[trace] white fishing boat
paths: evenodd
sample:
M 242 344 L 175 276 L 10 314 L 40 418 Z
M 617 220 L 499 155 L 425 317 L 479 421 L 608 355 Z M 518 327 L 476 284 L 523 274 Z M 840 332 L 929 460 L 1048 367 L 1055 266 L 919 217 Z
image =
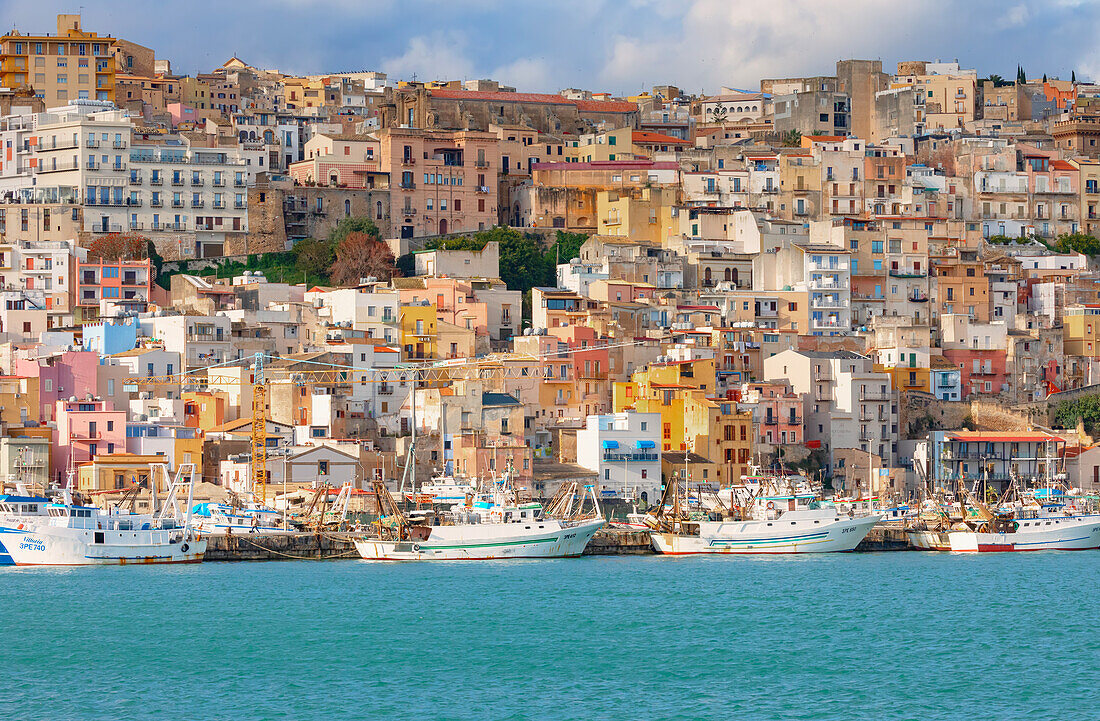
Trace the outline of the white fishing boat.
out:
M 192 506 L 192 525 L 204 535 L 213 535 L 280 534 L 296 532 L 296 529 L 284 523 L 282 514 L 261 504 L 253 502 L 246 502 L 242 504 L 204 502 Z
M 828 502 L 819 500 L 815 493 L 789 488 L 783 493 L 771 480 L 760 485 L 760 490 L 735 505 L 733 516 L 720 520 L 693 518 L 682 510 L 675 497 L 675 482 L 670 482 L 665 495 L 672 495 L 671 504 L 662 504 L 662 509 L 670 505 L 673 511 L 649 518 L 653 546 L 659 553 L 671 555 L 712 554 L 758 554 L 843 552 L 854 550 L 881 518 L 880 514 L 849 509 L 845 513 Z
M 184 464 L 171 482 L 164 506 L 152 514 L 119 513 L 76 503 L 67 489 L 55 499 L 40 497 L 5 497 L 0 504 L 0 560 L 10 565 L 99 565 L 141 563 L 185 563 L 202 561 L 207 542 L 190 524 L 190 509 L 193 490 L 192 464 Z M 187 494 L 185 506 L 181 494 L 185 489 Z
M 451 476 L 437 475 L 421 485 L 415 492 L 405 492 L 405 498 L 408 502 L 417 503 L 445 504 L 450 505 L 464 502 L 468 496 L 476 494 L 478 490 L 478 484 L 476 479 L 458 478 Z
M 566 501 L 552 502 L 545 511 L 540 503 L 518 501 L 508 473 L 502 479 L 493 483 L 493 487 L 470 502 L 456 505 L 446 512 L 420 514 L 425 522 L 414 522 L 400 510 L 381 481 L 374 482 L 374 490 L 379 501 L 380 515 L 373 534 L 354 542 L 363 559 L 395 561 L 512 559 L 517 558 L 556 558 L 580 556 L 596 531 L 604 525 L 593 488 L 589 486 Z M 585 496 L 591 496 L 593 510 L 587 513 L 582 512 Z
M 1022 510 L 1018 512 L 999 513 L 992 518 L 979 523 L 972 521 L 960 525 L 945 533 L 951 552 L 1004 552 L 1050 550 L 1086 550 L 1100 548 L 1100 517 L 1069 514 L 1045 505 L 1039 512 Z

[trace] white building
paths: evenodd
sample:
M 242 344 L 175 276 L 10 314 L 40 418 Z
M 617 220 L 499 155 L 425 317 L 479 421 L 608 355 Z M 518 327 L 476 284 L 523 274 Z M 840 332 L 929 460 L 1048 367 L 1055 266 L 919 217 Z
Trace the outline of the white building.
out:
M 587 416 L 586 427 L 577 432 L 577 464 L 598 472 L 597 484 L 601 496 L 636 499 L 654 503 L 659 500 L 661 491 L 661 416 L 657 413 L 642 413 L 625 412 L 612 414 Z

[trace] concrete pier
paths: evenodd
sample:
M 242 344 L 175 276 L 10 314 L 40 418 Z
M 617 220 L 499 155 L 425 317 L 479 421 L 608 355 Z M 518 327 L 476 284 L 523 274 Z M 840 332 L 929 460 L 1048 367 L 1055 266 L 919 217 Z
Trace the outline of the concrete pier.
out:
M 207 536 L 208 543 L 204 561 L 303 560 L 316 560 L 346 558 L 359 558 L 349 533 L 324 532 L 319 534 L 309 532 L 285 534 L 237 534 L 230 536 Z
M 898 551 L 915 550 L 910 544 L 908 536 L 903 528 L 890 526 L 875 526 L 856 548 L 855 552 L 874 551 Z
M 584 555 L 646 555 L 655 553 L 651 544 L 649 532 L 641 529 L 604 527 L 595 534 L 584 551 Z

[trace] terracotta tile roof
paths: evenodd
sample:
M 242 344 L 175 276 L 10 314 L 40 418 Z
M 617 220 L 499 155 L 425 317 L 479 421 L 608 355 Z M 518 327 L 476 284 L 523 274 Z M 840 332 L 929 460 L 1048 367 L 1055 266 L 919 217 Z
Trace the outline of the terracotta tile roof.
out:
M 632 142 L 636 144 L 648 144 L 652 143 L 690 145 L 689 141 L 678 138 L 668 135 L 654 132 L 642 131 L 632 131 Z

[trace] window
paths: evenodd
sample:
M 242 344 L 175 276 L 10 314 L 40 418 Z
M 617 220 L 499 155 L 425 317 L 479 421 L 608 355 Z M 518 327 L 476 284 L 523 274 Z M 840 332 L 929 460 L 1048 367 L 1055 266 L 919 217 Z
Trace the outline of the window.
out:
M 323 460 L 318 462 L 318 475 L 327 475 L 329 471 L 329 465 L 328 461 Z

